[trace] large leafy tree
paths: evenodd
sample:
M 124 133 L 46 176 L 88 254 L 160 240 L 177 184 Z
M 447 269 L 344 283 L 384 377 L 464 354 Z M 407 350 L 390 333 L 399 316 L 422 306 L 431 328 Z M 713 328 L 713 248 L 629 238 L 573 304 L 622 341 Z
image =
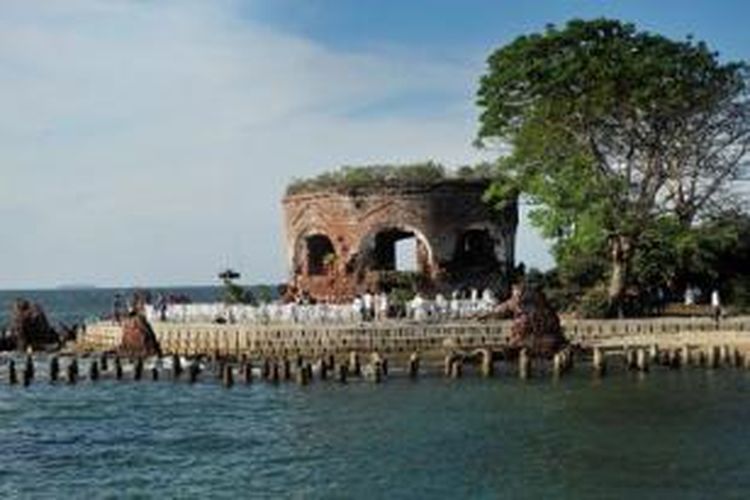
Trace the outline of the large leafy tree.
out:
M 481 111 L 478 143 L 485 147 L 496 145 L 511 153 L 500 159 L 504 182 L 496 184 L 489 195 L 502 198 L 507 188 L 520 188 L 536 205 L 531 218 L 547 237 L 554 238 L 558 258 L 605 249 L 610 263 L 608 293 L 612 306 L 621 305 L 629 280 L 630 265 L 646 228 L 666 215 L 674 214 L 687 226 L 711 208 L 742 170 L 750 143 L 750 108 L 747 97 L 747 69 L 744 63 L 723 63 L 703 42 L 675 41 L 615 20 L 600 19 L 590 21 L 572 20 L 562 30 L 550 25 L 543 33 L 522 36 L 494 52 L 488 59 L 488 70 L 481 80 L 477 98 Z

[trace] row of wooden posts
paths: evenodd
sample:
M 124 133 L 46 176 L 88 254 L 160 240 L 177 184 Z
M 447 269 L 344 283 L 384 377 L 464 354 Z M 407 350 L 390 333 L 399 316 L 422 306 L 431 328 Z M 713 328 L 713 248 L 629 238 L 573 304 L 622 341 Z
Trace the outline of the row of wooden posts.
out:
M 267 358 L 263 359 L 260 367 L 261 379 L 276 382 L 295 378 L 302 385 L 307 385 L 313 378 L 313 365 L 299 356 L 295 360 L 295 368 L 292 370 L 292 362 L 286 357 L 280 360 Z M 351 352 L 347 362 L 336 364 L 333 354 L 320 360 L 318 374 L 322 381 L 334 376 L 342 383 L 346 383 L 348 376 L 360 377 L 364 372 L 359 353 Z M 88 380 L 97 382 L 103 372 L 108 372 L 111 360 L 114 378 L 118 380 L 124 379 L 123 361 L 120 357 L 109 358 L 105 353 L 93 360 L 89 364 Z M 70 359 L 61 378 L 61 365 L 57 355 L 49 359 L 49 381 L 55 383 L 63 379 L 70 384 L 75 384 L 80 378 L 78 359 L 74 357 Z M 31 355 L 27 355 L 23 369 L 19 372 L 14 359 L 8 361 L 8 381 L 10 385 L 22 384 L 27 387 L 35 378 L 35 361 Z M 181 379 L 186 371 L 188 381 L 194 383 L 198 381 L 201 370 L 198 360 L 194 359 L 184 368 L 180 356 L 172 355 L 172 378 Z M 213 363 L 216 368 L 216 374 L 225 386 L 230 387 L 234 384 L 234 369 L 232 364 L 226 360 L 217 357 Z M 372 371 L 371 376 L 374 381 L 379 382 L 388 374 L 388 361 L 377 353 L 373 353 L 371 360 Z M 245 357 L 241 357 L 237 374 L 243 382 L 250 383 L 253 379 L 253 362 Z M 143 379 L 145 370 L 143 358 L 134 359 L 132 379 L 138 381 Z M 415 353 L 410 357 L 408 370 L 410 375 L 416 377 L 419 369 L 419 355 Z M 150 371 L 150 379 L 159 381 L 160 371 L 155 365 Z
M 651 365 L 659 365 L 674 368 L 690 365 L 712 368 L 730 366 L 750 368 L 750 356 L 742 356 L 738 350 L 729 346 L 712 346 L 707 349 L 691 350 L 687 345 L 677 349 L 660 350 L 658 346 L 632 348 L 624 347 L 617 353 L 608 352 L 598 347 L 592 350 L 591 365 L 593 373 L 600 377 L 607 373 L 609 359 L 621 356 L 627 369 L 647 373 Z M 333 378 L 345 384 L 349 377 L 361 377 L 364 373 L 375 382 L 381 382 L 389 373 L 388 360 L 376 352 L 371 354 L 369 365 L 363 366 L 359 352 L 351 351 L 346 361 L 337 364 L 332 354 L 318 360 L 318 375 L 321 380 Z M 313 364 L 298 355 L 293 363 L 287 356 L 281 359 L 264 358 L 260 365 L 261 379 L 273 382 L 295 380 L 301 385 L 308 385 L 313 379 Z M 496 372 L 493 352 L 486 348 L 469 355 L 451 352 L 444 357 L 444 376 L 454 378 L 462 377 L 464 364 L 469 360 L 478 361 L 480 374 L 489 378 Z M 110 361 L 114 378 L 121 381 L 124 377 L 123 364 L 119 355 L 112 358 L 103 354 L 89 363 L 88 380 L 97 381 L 103 372 L 109 372 Z M 19 375 L 15 360 L 10 359 L 8 365 L 8 382 L 12 385 L 21 383 L 25 386 L 31 385 L 35 374 L 35 365 L 33 356 L 27 355 L 23 369 Z M 195 384 L 201 372 L 200 364 L 194 358 L 184 367 L 180 357 L 172 355 L 172 377 L 180 380 L 185 372 L 188 381 Z M 574 350 L 567 348 L 555 353 L 551 362 L 552 376 L 559 377 L 571 371 L 574 363 Z M 213 364 L 216 375 L 227 388 L 233 386 L 235 381 L 235 370 L 230 360 L 214 357 Z M 533 360 L 526 350 L 520 350 L 517 360 L 517 373 L 519 378 L 524 379 L 531 377 Z M 253 361 L 243 356 L 239 361 L 237 375 L 242 382 L 249 383 L 253 381 Z M 75 384 L 80 378 L 78 360 L 73 356 L 65 368 L 64 379 L 70 384 Z M 415 351 L 408 359 L 406 374 L 415 379 L 420 373 L 420 355 Z M 61 366 L 57 356 L 52 356 L 49 362 L 49 381 L 58 382 L 61 377 Z M 133 363 L 133 380 L 143 380 L 145 371 L 143 358 L 136 358 Z M 155 365 L 146 376 L 153 380 L 158 380 L 160 376 L 159 368 Z
M 728 345 L 714 346 L 703 348 L 692 349 L 687 344 L 678 348 L 666 349 L 661 349 L 655 344 L 648 347 L 623 347 L 622 351 L 625 365 L 628 369 L 643 372 L 648 372 L 652 364 L 676 369 L 686 366 L 694 366 L 712 369 L 722 366 L 743 367 L 750 370 L 750 356 L 743 355 L 737 348 Z M 592 362 L 595 373 L 604 374 L 607 369 L 607 359 L 602 350 L 594 348 Z

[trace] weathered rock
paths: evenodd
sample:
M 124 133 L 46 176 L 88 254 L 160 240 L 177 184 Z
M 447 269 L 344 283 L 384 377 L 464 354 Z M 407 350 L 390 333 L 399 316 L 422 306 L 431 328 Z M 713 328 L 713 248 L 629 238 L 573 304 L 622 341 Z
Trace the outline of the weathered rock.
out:
M 123 333 L 122 337 L 121 344 L 118 350 L 120 354 L 130 357 L 146 357 L 156 355 L 161 356 L 161 350 L 153 330 L 144 316 L 137 314 L 125 318 L 122 323 L 122 329 Z
M 30 347 L 33 349 L 41 349 L 51 345 L 55 345 L 59 344 L 58 334 L 50 325 L 42 308 L 39 304 L 33 303 L 23 299 L 18 299 L 14 303 L 11 309 L 11 318 L 10 333 L 17 349 L 24 351 Z
M 509 347 L 515 352 L 525 349 L 530 357 L 539 357 L 550 358 L 568 343 L 563 334 L 558 314 L 550 304 L 541 290 L 535 287 L 518 285 L 514 289 L 511 298 L 499 306 L 498 311 L 502 314 L 512 316 L 513 322 L 510 335 L 507 339 Z

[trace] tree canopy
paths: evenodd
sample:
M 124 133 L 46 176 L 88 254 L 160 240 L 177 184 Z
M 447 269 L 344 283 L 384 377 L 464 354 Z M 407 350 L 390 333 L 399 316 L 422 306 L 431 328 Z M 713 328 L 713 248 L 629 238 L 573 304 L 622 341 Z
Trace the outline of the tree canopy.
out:
M 553 238 L 558 259 L 581 253 L 606 252 L 609 262 L 609 295 L 612 305 L 620 304 L 630 280 L 630 268 L 646 230 L 671 215 L 687 229 L 702 217 L 730 202 L 728 189 L 746 165 L 750 143 L 750 113 L 747 66 L 742 62 L 724 62 L 702 42 L 672 40 L 615 20 L 601 19 L 588 21 L 572 20 L 562 30 L 550 24 L 542 33 L 522 36 L 491 54 L 477 94 L 481 111 L 478 141 L 481 146 L 502 145 L 512 151 L 500 160 L 500 171 L 506 179 L 491 189 L 490 196 L 501 196 L 508 188 L 519 188 L 536 205 L 531 218 L 547 238 Z

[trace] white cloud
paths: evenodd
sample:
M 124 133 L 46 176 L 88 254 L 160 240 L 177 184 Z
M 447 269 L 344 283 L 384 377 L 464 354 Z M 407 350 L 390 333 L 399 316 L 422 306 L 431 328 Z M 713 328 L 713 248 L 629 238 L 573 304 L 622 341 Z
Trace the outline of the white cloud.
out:
M 237 17 L 235 2 L 186 0 L 159 2 L 112 0 L 4 0 L 0 22 L 0 217 L 5 232 L 0 248 L 0 288 L 79 282 L 103 284 L 209 283 L 221 265 L 238 266 L 248 280 L 281 280 L 285 275 L 281 241 L 280 196 L 288 179 L 342 164 L 436 159 L 453 165 L 478 158 L 470 144 L 476 127 L 472 95 L 482 56 L 461 64 L 387 52 L 342 53 Z M 402 95 L 448 95 L 444 107 L 424 114 L 397 109 L 373 115 L 359 112 Z

